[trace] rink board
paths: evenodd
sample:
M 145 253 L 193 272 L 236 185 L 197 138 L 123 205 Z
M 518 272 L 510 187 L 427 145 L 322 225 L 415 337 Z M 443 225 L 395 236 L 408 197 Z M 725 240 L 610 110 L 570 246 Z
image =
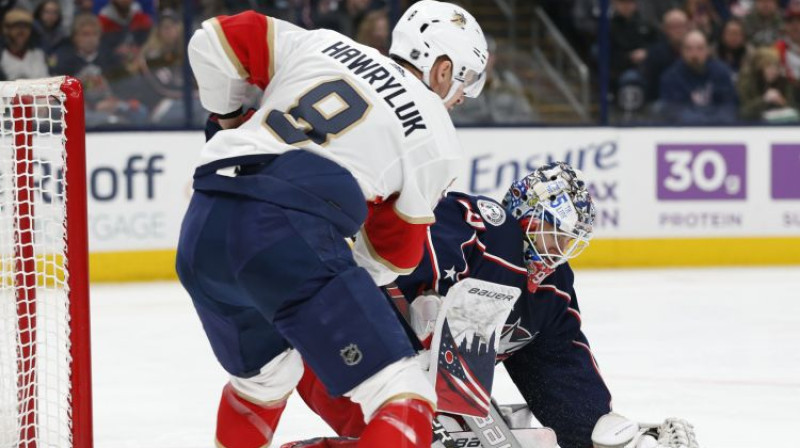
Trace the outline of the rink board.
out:
M 500 199 L 510 182 L 549 160 L 566 160 L 585 172 L 598 207 L 596 237 L 589 250 L 573 264 L 578 267 L 695 266 L 709 265 L 800 264 L 800 175 L 800 133 L 791 128 L 717 128 L 676 129 L 664 128 L 620 129 L 612 128 L 496 129 L 460 129 L 459 133 L 468 157 L 454 188 Z M 202 132 L 101 133 L 87 135 L 90 252 L 91 274 L 93 281 L 118 281 L 174 278 L 174 254 L 182 217 L 191 193 L 191 178 L 203 140 Z

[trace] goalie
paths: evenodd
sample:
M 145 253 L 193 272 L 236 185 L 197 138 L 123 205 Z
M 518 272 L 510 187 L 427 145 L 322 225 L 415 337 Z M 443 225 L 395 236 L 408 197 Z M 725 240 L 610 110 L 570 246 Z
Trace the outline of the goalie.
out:
M 603 380 L 581 326 L 581 316 L 573 283 L 574 275 L 567 261 L 579 255 L 591 240 L 595 209 L 581 173 L 564 163 L 556 162 L 543 166 L 512 185 L 501 204 L 489 198 L 450 192 L 435 209 L 436 222 L 430 229 L 423 260 L 413 273 L 398 278 L 394 295 L 402 295 L 409 303 L 409 320 L 419 340 L 429 340 L 438 312 L 449 290 L 467 277 L 520 288 L 523 292 L 502 328 L 497 360 L 503 362 L 512 380 L 526 401 L 527 407 L 541 423 L 554 430 L 561 448 L 614 447 L 636 448 L 653 447 L 697 447 L 692 426 L 681 419 L 667 419 L 662 425 L 641 425 L 612 412 L 611 395 Z M 363 418 L 346 399 L 331 399 L 307 368 L 298 390 L 306 402 L 340 435 L 357 437 L 364 426 Z M 322 440 L 291 445 L 312 447 L 347 446 L 347 441 Z M 533 442 L 525 446 L 555 446 Z M 452 423 L 460 418 L 439 419 Z

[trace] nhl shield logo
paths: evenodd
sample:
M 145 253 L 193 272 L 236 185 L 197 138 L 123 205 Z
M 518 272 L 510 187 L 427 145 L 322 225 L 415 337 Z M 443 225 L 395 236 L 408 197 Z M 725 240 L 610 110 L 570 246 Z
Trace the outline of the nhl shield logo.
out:
M 477 205 L 482 218 L 491 225 L 496 226 L 502 225 L 506 219 L 506 213 L 502 206 L 494 202 L 486 200 L 478 200 Z
M 363 354 L 362 353 L 356 344 L 352 343 L 340 350 L 340 354 L 344 362 L 348 366 L 354 366 L 360 363 L 363 358 Z

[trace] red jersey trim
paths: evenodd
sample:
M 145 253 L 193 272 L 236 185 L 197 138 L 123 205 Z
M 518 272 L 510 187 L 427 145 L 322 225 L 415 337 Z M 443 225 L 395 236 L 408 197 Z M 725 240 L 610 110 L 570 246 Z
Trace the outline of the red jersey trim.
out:
M 431 260 L 432 274 L 433 274 L 432 281 L 432 285 L 435 291 L 439 294 L 439 280 L 440 278 L 438 260 L 437 255 L 434 248 L 432 240 L 432 236 L 430 232 L 430 226 L 426 230 L 426 248 L 429 254 Z
M 268 53 L 269 57 L 268 74 L 268 79 L 270 80 L 273 78 L 275 70 L 275 26 L 274 20 L 270 17 L 267 17 L 267 37 L 266 35 Z
M 217 35 L 226 54 L 236 68 L 238 74 L 248 82 L 257 86 L 261 89 L 266 89 L 274 73 L 275 60 L 273 60 L 275 39 L 274 20 L 264 15 L 252 11 L 248 11 L 232 16 L 219 16 L 209 22 Z
M 538 289 L 543 289 L 552 292 L 557 296 L 566 301 L 567 304 L 571 303 L 572 298 L 570 294 L 561 290 L 557 288 L 553 285 L 545 284 L 547 285 L 539 285 Z
M 398 197 L 394 196 L 378 204 L 374 203 L 368 203 L 368 216 L 361 231 L 366 245 L 373 258 L 394 272 L 401 274 L 411 273 L 421 261 L 426 244 L 427 236 L 427 231 L 434 218 L 423 218 L 411 219 L 396 210 L 395 204 Z
M 222 28 L 218 18 L 217 17 L 207 20 L 215 32 L 224 52 L 234 67 L 241 78 L 245 79 L 249 77 L 249 74 L 232 48 Z

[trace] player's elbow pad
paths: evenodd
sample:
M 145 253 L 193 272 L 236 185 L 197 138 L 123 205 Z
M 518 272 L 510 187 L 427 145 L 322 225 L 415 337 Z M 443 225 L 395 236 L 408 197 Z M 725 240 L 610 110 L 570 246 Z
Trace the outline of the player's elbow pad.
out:
M 237 75 L 228 72 L 216 51 L 212 42 L 210 34 L 201 28 L 193 34 L 188 46 L 188 59 L 198 85 L 200 100 L 204 108 L 214 113 L 225 114 L 235 110 L 241 107 L 246 81 L 236 78 Z

